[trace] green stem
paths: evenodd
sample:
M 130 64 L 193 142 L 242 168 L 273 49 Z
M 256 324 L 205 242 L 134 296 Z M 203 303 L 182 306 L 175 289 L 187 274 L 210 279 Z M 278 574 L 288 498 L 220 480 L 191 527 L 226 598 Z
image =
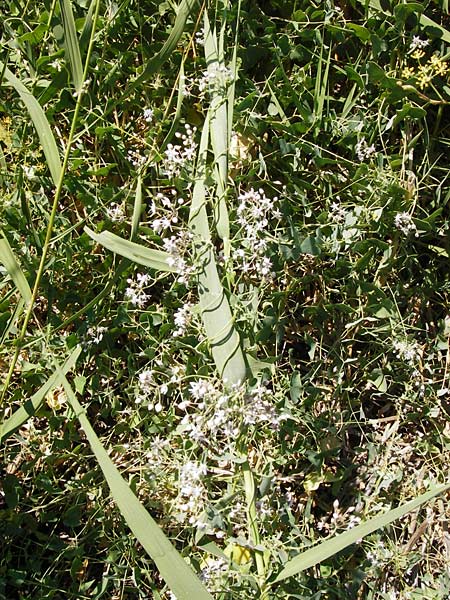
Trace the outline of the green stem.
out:
M 34 284 L 30 301 L 27 308 L 22 326 L 18 337 L 16 341 L 16 348 L 5 382 L 0 399 L 0 403 L 3 401 L 17 363 L 22 345 L 26 335 L 27 327 L 33 312 L 33 308 L 38 294 L 40 284 L 45 268 L 46 261 L 50 246 L 57 211 L 63 188 L 64 180 L 68 164 L 84 92 L 83 89 L 78 92 L 75 108 L 63 161 L 58 180 L 55 192 L 51 211 L 47 227 L 46 234 L 41 257 Z M 83 75 L 83 81 L 86 81 L 89 67 L 89 63 L 93 48 L 97 20 L 99 11 L 100 1 L 97 0 L 96 5 L 94 19 L 94 23 L 86 56 Z
M 246 502 L 247 519 L 249 535 L 252 544 L 257 547 L 260 545 L 260 538 L 256 505 L 256 489 L 254 477 L 246 455 L 241 467 L 243 476 Z M 263 553 L 260 549 L 255 549 L 255 556 L 260 592 L 260 600 L 269 600 L 268 591 L 266 585 L 266 570 Z

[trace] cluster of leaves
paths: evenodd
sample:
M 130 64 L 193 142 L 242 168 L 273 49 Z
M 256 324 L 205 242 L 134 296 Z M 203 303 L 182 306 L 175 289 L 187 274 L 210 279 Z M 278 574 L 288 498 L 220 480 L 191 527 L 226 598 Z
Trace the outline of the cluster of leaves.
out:
M 446 504 L 438 502 L 387 531 L 372 533 L 366 541 L 292 578 L 273 583 L 283 566 L 308 546 L 350 528 L 445 479 L 450 433 L 447 425 L 449 388 L 448 173 L 449 86 L 446 59 L 449 41 L 445 3 L 357 2 L 243 2 L 208 6 L 210 16 L 230 42 L 237 39 L 235 69 L 224 73 L 226 91 L 233 83 L 233 144 L 229 151 L 230 181 L 226 191 L 231 239 L 213 236 L 212 245 L 252 375 L 246 389 L 228 390 L 218 378 L 200 312 L 194 308 L 185 328 L 180 311 L 198 302 L 197 288 L 183 278 L 139 267 L 103 248 L 87 232 L 109 232 L 162 251 L 172 236 L 186 233 L 193 193 L 195 159 L 168 165 L 168 153 L 192 135 L 192 151 L 196 150 L 209 107 L 201 12 L 193 12 L 175 49 L 152 78 L 145 73 L 174 28 L 171 2 L 100 4 L 88 74 L 78 116 L 73 64 L 66 60 L 64 3 L 32 3 L 10 2 L 10 17 L 2 22 L 2 61 L 37 97 L 64 152 L 74 117 L 77 125 L 54 222 L 51 247 L 27 332 L 7 394 L 7 416 L 48 379 L 48 373 L 77 345 L 83 348 L 71 381 L 96 432 L 131 487 L 217 598 L 253 598 L 262 592 L 257 562 L 265 565 L 272 598 L 446 598 L 450 592 Z M 61 388 L 49 393 L 36 416 L 5 442 L 0 530 L 5 541 L 0 560 L 0 598 L 170 598 L 156 569 L 130 535 L 116 511 Z M 55 190 L 38 137 L 16 91 L 3 84 L 0 108 L 0 145 L 2 230 L 32 287 L 39 266 Z M 6 375 L 19 331 L 16 289 L 4 268 L 0 309 L 2 371 Z M 80 50 L 86 57 L 94 7 L 81 0 L 72 4 Z M 242 481 L 243 447 L 256 484 L 254 515 Z M 198 501 L 190 506 L 183 480 L 191 470 Z M 208 198 L 214 198 L 215 166 L 211 163 L 206 172 Z M 242 198 L 266 205 L 266 212 L 253 213 Z M 195 251 L 182 257 L 197 270 Z M 260 249 L 267 263 L 254 262 Z

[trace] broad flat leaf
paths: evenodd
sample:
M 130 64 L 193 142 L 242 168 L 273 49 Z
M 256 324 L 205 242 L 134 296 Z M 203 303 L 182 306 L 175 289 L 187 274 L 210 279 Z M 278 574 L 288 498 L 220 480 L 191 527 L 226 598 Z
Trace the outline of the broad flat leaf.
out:
M 155 563 L 162 577 L 166 582 L 178 600 L 214 600 L 183 558 L 178 552 L 133 492 L 109 457 L 107 452 L 97 436 L 66 378 L 64 377 L 64 388 L 70 404 L 82 427 L 108 484 L 113 498 L 131 530 L 137 539 Z
M 169 272 L 176 272 L 176 269 L 168 264 L 169 254 L 163 251 L 147 248 L 139 244 L 124 239 L 112 233 L 107 231 L 97 234 L 87 227 L 83 228 L 91 238 L 106 248 L 137 263 L 154 269 L 158 271 Z
M 194 245 L 197 258 L 204 267 L 198 275 L 198 287 L 199 291 L 201 315 L 216 366 L 220 376 L 230 385 L 244 381 L 246 374 L 246 367 L 239 336 L 234 326 L 234 322 L 228 299 L 219 277 L 213 249 L 211 245 L 210 234 L 206 209 L 205 167 L 208 138 L 208 126 L 209 122 L 207 117 L 202 133 L 197 164 L 197 168 L 189 219 L 189 226 L 194 236 Z
M 422 505 L 450 488 L 450 484 L 446 484 L 435 488 L 421 495 L 417 498 L 355 527 L 328 540 L 304 552 L 287 562 L 285 566 L 273 582 L 276 583 L 301 572 L 333 556 L 342 550 L 375 531 L 389 524 Z
M 62 377 L 75 366 L 77 360 L 81 352 L 81 347 L 77 347 L 66 360 L 62 368 L 60 367 L 51 375 L 43 386 L 29 399 L 24 401 L 23 405 L 12 414 L 4 423 L 0 424 L 0 442 L 2 442 L 27 421 L 37 411 L 48 392 L 53 388 L 63 384 Z
M 40 140 L 41 145 L 55 186 L 57 186 L 61 175 L 62 168 L 59 156 L 58 148 L 45 113 L 36 99 L 23 83 L 0 61 L 0 69 L 8 83 L 13 86 L 16 91 L 20 96 L 27 109 Z

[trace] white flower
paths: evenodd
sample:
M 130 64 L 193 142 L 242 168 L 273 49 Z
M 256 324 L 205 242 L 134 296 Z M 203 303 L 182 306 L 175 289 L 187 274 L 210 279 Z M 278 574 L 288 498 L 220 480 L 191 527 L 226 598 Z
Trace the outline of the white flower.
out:
M 173 334 L 174 337 L 178 337 L 184 335 L 192 319 L 192 304 L 186 303 L 176 311 L 174 318 L 175 325 L 177 325 L 177 329 Z
M 98 326 L 96 327 L 90 327 L 87 331 L 87 336 L 91 339 L 89 339 L 88 343 L 93 344 L 98 344 L 103 339 L 104 335 L 107 331 L 107 327 Z
M 147 123 L 151 123 L 153 119 L 154 115 L 154 111 L 150 108 L 146 108 L 145 110 L 144 108 L 143 115 L 144 119 Z
M 376 151 L 374 145 L 369 146 L 364 138 L 357 143 L 355 148 L 358 159 L 362 162 L 366 159 L 369 159 Z
M 112 203 L 106 210 L 106 213 L 108 217 L 111 221 L 120 222 L 124 221 L 125 219 L 125 210 L 123 206 L 116 203 Z
M 429 45 L 429 40 L 424 40 L 422 39 L 418 36 L 414 35 L 410 44 L 409 49 L 411 52 L 417 49 L 421 49 Z
M 206 395 L 210 395 L 215 393 L 215 389 L 213 385 L 208 380 L 200 379 L 202 380 L 195 381 L 190 383 L 190 392 L 194 399 L 199 400 L 203 399 Z
M 398 229 L 406 236 L 410 234 L 414 234 L 418 238 L 417 228 L 412 219 L 411 215 L 409 213 L 403 212 L 401 213 L 397 213 L 394 220 L 395 226 Z

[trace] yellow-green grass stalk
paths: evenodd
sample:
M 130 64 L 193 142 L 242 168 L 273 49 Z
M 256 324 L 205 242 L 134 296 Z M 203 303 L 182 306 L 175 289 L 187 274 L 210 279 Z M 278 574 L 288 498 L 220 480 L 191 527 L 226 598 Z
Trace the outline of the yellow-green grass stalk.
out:
M 7 68 L 4 75 L 18 93 L 26 106 L 40 139 L 50 172 L 56 187 L 49 219 L 47 225 L 46 234 L 39 265 L 34 283 L 31 297 L 16 344 L 16 348 L 5 382 L 0 399 L 0 403 L 4 398 L 7 390 L 19 356 L 22 344 L 26 334 L 28 324 L 32 314 L 34 303 L 37 297 L 41 279 L 44 272 L 47 256 L 50 248 L 54 224 L 63 188 L 64 181 L 73 142 L 83 95 L 83 85 L 80 92 L 76 94 L 76 102 L 63 160 L 61 166 L 57 145 L 45 114 L 39 104 L 24 85 Z M 89 63 L 93 48 L 96 25 L 101 0 L 96 0 L 94 23 L 86 56 L 83 74 L 83 83 L 86 79 L 89 67 Z

